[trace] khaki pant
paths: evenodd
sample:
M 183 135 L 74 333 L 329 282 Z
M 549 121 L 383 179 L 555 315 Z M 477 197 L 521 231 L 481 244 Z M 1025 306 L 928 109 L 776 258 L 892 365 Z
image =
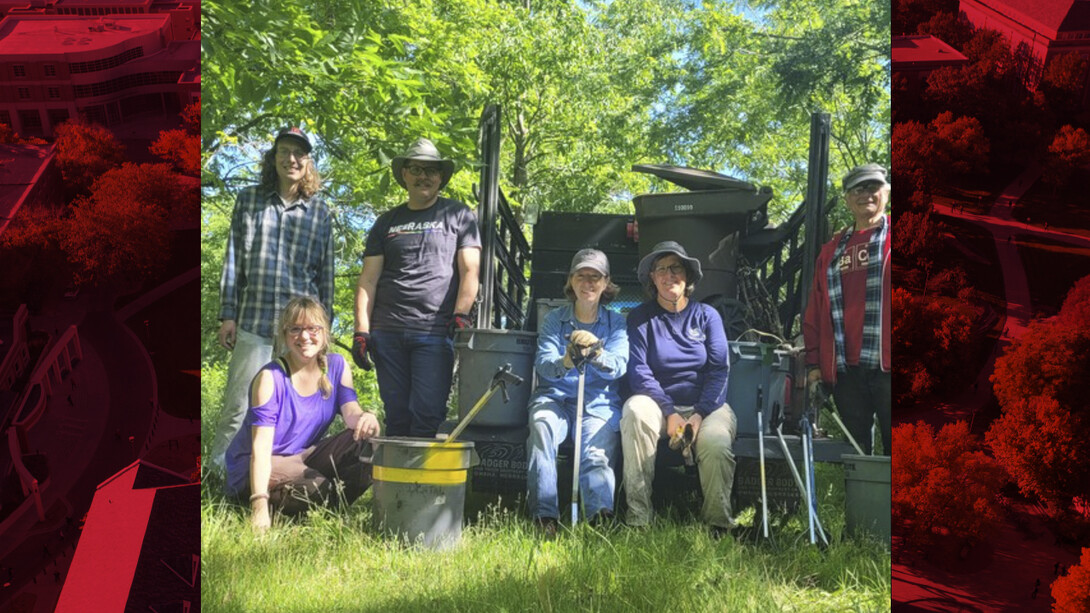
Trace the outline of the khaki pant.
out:
M 225 455 L 229 446 L 241 428 L 250 405 L 250 395 L 252 381 L 261 368 L 272 360 L 272 339 L 258 336 L 238 328 L 236 334 L 236 343 L 231 355 L 228 371 L 228 380 L 224 390 L 223 403 L 214 432 L 210 463 L 221 471 L 225 469 Z
M 634 395 L 623 405 L 621 423 L 621 433 L 624 462 L 624 482 L 628 507 L 627 524 L 634 526 L 648 525 L 652 517 L 651 493 L 658 441 L 665 433 L 666 420 L 656 402 L 646 395 Z M 732 448 L 737 429 L 736 417 L 729 405 L 725 404 L 704 418 L 695 440 L 696 458 L 704 501 L 701 518 L 709 525 L 725 528 L 733 527 L 730 497 L 735 471 L 735 459 Z M 678 407 L 678 413 L 687 418 L 693 410 Z

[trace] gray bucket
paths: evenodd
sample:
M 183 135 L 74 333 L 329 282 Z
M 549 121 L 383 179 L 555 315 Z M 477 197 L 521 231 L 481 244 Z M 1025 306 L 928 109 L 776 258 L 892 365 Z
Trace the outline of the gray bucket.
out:
M 478 463 L 473 442 L 463 441 L 445 443 L 432 439 L 397 437 L 377 437 L 370 439 L 373 450 L 373 524 L 377 532 L 432 549 L 446 549 L 460 541 L 463 519 L 468 469 Z
M 891 456 L 866 456 L 844 453 L 841 457 L 845 474 L 845 520 L 847 533 L 857 536 L 867 533 L 890 544 L 891 540 Z
M 473 420 L 473 425 L 506 427 L 527 425 L 528 419 L 527 407 L 532 389 L 533 364 L 537 347 L 537 334 L 533 332 L 509 330 L 477 329 L 467 329 L 458 332 L 455 338 L 455 347 L 458 353 L 459 366 L 458 381 L 458 397 L 459 419 L 464 418 L 473 407 L 486 393 L 498 368 L 507 363 L 512 365 L 512 373 L 525 379 L 522 385 L 507 386 L 510 401 L 505 404 L 502 392 L 498 390 Z

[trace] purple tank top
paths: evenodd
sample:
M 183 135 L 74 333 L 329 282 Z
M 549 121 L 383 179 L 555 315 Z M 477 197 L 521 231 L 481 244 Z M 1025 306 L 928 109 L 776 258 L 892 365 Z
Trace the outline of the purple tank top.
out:
M 226 452 L 227 491 L 235 496 L 241 493 L 248 487 L 252 442 L 251 427 L 256 426 L 270 426 L 274 428 L 272 454 L 284 456 L 294 455 L 315 444 L 323 437 L 342 406 L 359 398 L 354 390 L 339 384 L 346 364 L 341 354 L 327 353 L 328 376 L 333 385 L 333 393 L 327 398 L 323 398 L 320 389 L 310 396 L 302 396 L 294 388 L 280 362 L 271 362 L 262 368 L 272 373 L 274 381 L 274 392 L 269 401 L 261 406 L 249 409 L 239 432 Z

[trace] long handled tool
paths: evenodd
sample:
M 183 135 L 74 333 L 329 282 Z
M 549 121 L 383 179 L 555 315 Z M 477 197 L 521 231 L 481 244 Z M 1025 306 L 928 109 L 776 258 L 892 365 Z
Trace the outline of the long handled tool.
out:
M 780 413 L 778 404 L 774 404 L 772 420 L 772 425 L 775 431 L 782 451 L 786 460 L 791 473 L 802 498 L 807 500 L 808 513 L 812 513 L 813 521 L 824 542 L 828 545 L 828 541 L 826 537 L 815 508 L 811 507 L 806 486 L 796 467 L 794 460 L 782 432 L 782 416 Z
M 818 410 L 827 403 L 827 397 L 819 383 L 813 386 L 808 396 L 811 405 Z M 855 449 L 859 455 L 866 455 L 838 414 L 838 411 L 830 411 L 831 416 L 845 434 L 849 442 Z
M 762 525 L 763 535 L 765 539 L 769 539 L 769 528 L 767 498 L 766 471 L 764 441 L 764 434 L 762 408 L 763 400 L 763 386 L 758 384 L 756 398 L 756 413 L 758 436 L 760 476 L 761 493 L 762 515 Z
M 813 463 L 813 451 L 812 440 L 813 432 L 809 416 L 811 406 L 803 413 L 800 425 L 802 432 L 803 457 L 804 469 L 806 476 L 806 496 L 808 512 L 810 544 L 816 544 L 815 527 L 826 545 L 829 543 L 817 520 L 817 507 L 815 487 L 815 473 Z
M 604 342 L 600 340 L 586 348 L 585 356 L 582 351 L 573 360 L 578 373 L 576 417 L 574 426 L 575 430 L 574 434 L 572 492 L 571 501 L 571 522 L 573 526 L 578 522 L 578 516 L 580 469 L 582 450 L 582 423 L 584 407 L 584 394 L 586 371 L 586 367 L 589 360 L 589 355 L 593 355 L 603 347 Z M 598 368 L 605 372 L 611 372 L 611 369 L 603 365 Z
M 523 382 L 523 378 L 511 372 L 512 368 L 511 363 L 506 363 L 498 368 L 492 379 L 490 386 L 486 392 L 455 428 L 445 440 L 446 443 L 454 442 L 457 438 L 489 401 L 497 389 L 501 389 L 505 403 L 509 402 L 509 395 L 506 387 L 509 382 L 518 385 Z

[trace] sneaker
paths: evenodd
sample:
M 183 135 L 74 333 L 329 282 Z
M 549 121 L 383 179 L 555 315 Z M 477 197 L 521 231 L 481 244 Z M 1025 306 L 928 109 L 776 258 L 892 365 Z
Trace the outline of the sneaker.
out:
M 544 518 L 535 518 L 534 523 L 544 540 L 551 541 L 556 539 L 558 531 L 558 523 L 556 518 L 542 517 Z

